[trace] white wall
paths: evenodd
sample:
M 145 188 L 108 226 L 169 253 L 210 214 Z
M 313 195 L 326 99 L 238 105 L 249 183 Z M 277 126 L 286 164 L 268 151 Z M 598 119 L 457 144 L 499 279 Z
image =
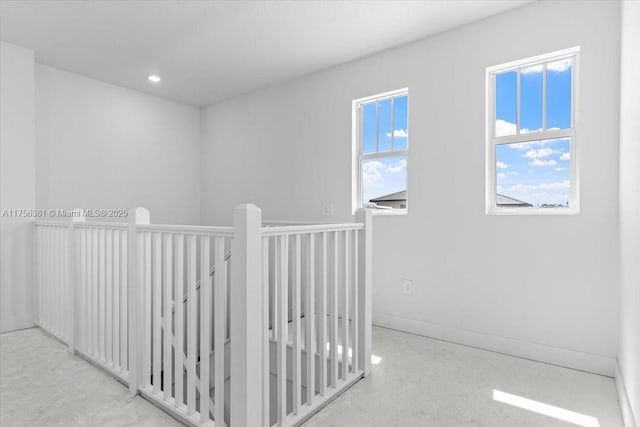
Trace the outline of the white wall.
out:
M 620 369 L 616 376 L 620 393 L 622 411 L 627 427 L 635 426 L 633 419 L 640 423 L 640 120 L 640 33 L 640 3 L 633 1 L 624 1 L 622 8 L 621 108 L 620 127 L 620 224 L 622 273 L 621 278 L 621 323 L 620 346 L 618 358 Z
M 34 77 L 34 52 L 0 41 L 0 209 L 34 209 L 35 205 Z M 28 218 L 14 218 L 3 216 L 0 221 L 1 244 L 0 251 L 0 333 L 33 326 L 33 294 L 31 284 L 32 273 L 30 262 L 32 251 L 32 221 Z
M 200 113 L 198 109 L 136 92 L 42 65 L 36 65 L 36 199 L 38 208 L 126 208 L 141 206 L 150 209 L 152 223 L 198 224 L 200 217 L 200 174 L 199 165 L 200 143 Z
M 0 209 L 35 209 L 35 162 L 34 119 L 35 115 L 34 98 L 34 55 L 32 51 L 0 41 L 0 176 Z M 0 332 L 29 327 L 33 325 L 33 291 L 31 285 L 31 265 L 29 261 L 32 253 L 32 221 L 28 218 L 14 218 L 3 216 L 0 221 L 2 238 L 0 248 Z
M 618 111 L 620 5 L 614 2 L 539 2 L 419 42 L 362 59 L 323 72 L 209 107 L 203 112 L 202 219 L 205 224 L 230 224 L 233 206 L 249 201 L 263 208 L 265 219 L 351 220 L 351 99 L 405 87 L 409 87 L 411 148 L 409 163 L 410 215 L 377 217 L 374 222 L 374 320 L 379 324 L 513 354 L 613 375 L 618 344 Z M 577 45 L 582 46 L 578 141 L 581 160 L 581 214 L 576 216 L 486 216 L 484 212 L 485 144 L 485 67 Z M 335 217 L 320 217 L 322 202 L 335 203 Z M 401 282 L 405 278 L 414 280 L 414 295 L 403 295 Z

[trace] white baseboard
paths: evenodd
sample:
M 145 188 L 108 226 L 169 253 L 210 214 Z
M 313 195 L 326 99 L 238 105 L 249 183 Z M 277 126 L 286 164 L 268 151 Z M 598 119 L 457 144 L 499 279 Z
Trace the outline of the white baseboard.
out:
M 630 402 L 621 370 L 619 365 L 616 361 L 615 381 L 618 397 L 619 403 L 624 424 L 625 427 L 637 427 L 637 425 Z
M 616 363 L 615 358 L 606 356 L 581 352 L 494 335 L 476 332 L 408 319 L 379 312 L 373 312 L 373 324 L 384 327 L 450 342 L 537 361 L 611 377 L 615 377 Z

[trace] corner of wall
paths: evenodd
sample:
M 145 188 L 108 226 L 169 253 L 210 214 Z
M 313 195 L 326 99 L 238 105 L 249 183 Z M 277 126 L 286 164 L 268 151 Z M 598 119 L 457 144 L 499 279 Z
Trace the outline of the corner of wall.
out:
M 205 144 L 207 132 L 205 128 L 206 124 L 206 117 L 208 106 L 199 108 L 199 154 L 200 152 L 198 165 L 199 169 L 199 225 L 206 225 L 205 198 L 205 185 L 206 181 L 204 175 L 206 159 L 205 152 Z
M 640 250 L 640 172 L 637 167 L 640 162 L 640 123 L 637 119 L 640 112 L 640 83 L 637 78 L 640 71 L 640 3 L 626 0 L 621 2 L 621 49 L 620 104 L 619 174 L 619 213 L 620 223 L 619 234 L 620 256 L 620 336 L 616 374 L 616 381 L 621 411 L 626 427 L 636 427 L 640 419 L 640 367 L 637 363 L 640 359 L 640 286 L 640 267 L 636 261 Z
M 618 362 L 616 362 L 615 383 L 622 417 L 623 421 L 625 427 L 637 427 L 637 423 L 635 419 L 627 390 L 624 379 L 624 376 L 621 371 L 620 366 Z

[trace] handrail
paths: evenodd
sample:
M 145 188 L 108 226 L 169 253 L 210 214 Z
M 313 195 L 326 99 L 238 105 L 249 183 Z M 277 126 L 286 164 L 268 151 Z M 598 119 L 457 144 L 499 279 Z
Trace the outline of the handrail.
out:
M 146 224 L 144 225 L 138 225 L 137 229 L 141 231 L 162 232 L 175 232 L 194 235 L 211 235 L 223 237 L 234 237 L 234 227 L 208 226 L 179 225 L 161 224 Z
M 329 221 L 321 222 L 316 221 L 294 220 L 272 220 L 262 219 L 262 227 L 273 226 L 279 226 L 277 227 L 286 226 L 291 226 L 312 225 L 338 224 L 338 223 Z
M 103 229 L 107 228 L 112 229 L 126 229 L 129 225 L 126 223 L 101 221 L 103 222 L 91 222 L 79 221 L 73 223 L 74 227 L 89 228 L 98 228 Z M 68 221 L 42 220 L 38 220 L 33 223 L 37 226 L 45 226 L 66 227 L 71 226 L 72 222 Z
M 323 223 L 319 224 L 290 225 L 286 226 L 262 226 L 262 232 L 263 236 L 272 236 L 336 231 L 355 230 L 359 230 L 363 228 L 362 223 Z M 151 232 L 175 232 L 194 235 L 204 235 L 226 237 L 234 237 L 234 227 L 231 227 L 160 224 L 146 224 L 137 226 L 137 230 Z M 75 222 L 73 226 L 83 228 L 98 228 L 121 229 L 127 229 L 128 224 L 119 222 L 106 222 Z M 71 222 L 38 220 L 34 222 L 36 226 L 68 227 Z
M 75 222 L 74 225 L 75 227 L 90 228 L 99 228 L 120 229 L 128 229 L 128 223 L 112 222 Z
M 71 224 L 68 222 L 56 221 L 52 220 L 46 221 L 48 220 L 38 220 L 34 221 L 35 226 L 44 226 L 63 227 L 67 227 Z
M 338 223 L 334 224 L 326 224 L 308 225 L 288 226 L 262 227 L 262 236 L 273 236 L 297 234 L 301 234 L 323 232 L 353 230 L 359 230 L 364 228 L 363 224 L 359 223 Z

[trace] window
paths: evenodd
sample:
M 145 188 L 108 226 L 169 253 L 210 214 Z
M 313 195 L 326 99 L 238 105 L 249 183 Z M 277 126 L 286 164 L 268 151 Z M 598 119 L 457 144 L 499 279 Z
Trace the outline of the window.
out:
M 399 90 L 353 101 L 354 148 L 353 153 L 353 208 L 366 207 L 387 211 L 404 212 L 408 206 L 407 193 L 408 119 L 408 89 Z
M 557 214 L 578 212 L 578 180 L 577 173 L 575 113 L 576 86 L 579 47 L 562 51 L 488 68 L 487 73 L 487 192 L 487 214 Z

